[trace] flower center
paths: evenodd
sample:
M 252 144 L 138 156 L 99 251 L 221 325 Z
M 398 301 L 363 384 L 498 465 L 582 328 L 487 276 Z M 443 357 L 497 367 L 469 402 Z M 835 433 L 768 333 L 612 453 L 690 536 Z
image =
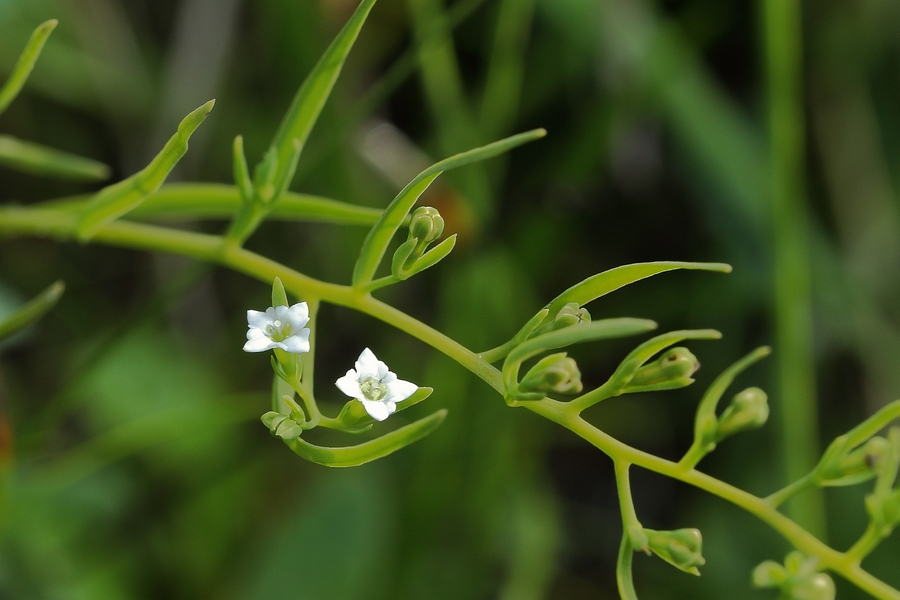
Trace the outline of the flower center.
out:
M 276 319 L 270 324 L 266 326 L 265 331 L 267 336 L 274 341 L 282 341 L 291 336 L 292 331 L 292 327 L 290 323 L 283 323 L 279 320 Z
M 387 386 L 378 379 L 374 377 L 368 377 L 360 383 L 360 388 L 365 398 L 371 401 L 379 401 L 386 396 L 388 390 Z

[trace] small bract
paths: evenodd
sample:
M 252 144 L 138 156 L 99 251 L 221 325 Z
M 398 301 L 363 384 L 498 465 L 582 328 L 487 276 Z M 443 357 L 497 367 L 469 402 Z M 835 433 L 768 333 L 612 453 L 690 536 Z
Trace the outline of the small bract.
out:
M 345 394 L 360 401 L 368 414 L 377 421 L 382 421 L 396 411 L 396 403 L 406 399 L 418 390 L 417 384 L 397 379 L 396 374 L 390 371 L 385 363 L 377 359 L 370 349 L 366 348 L 361 353 L 355 364 L 355 369 L 348 370 L 347 374 L 336 381 L 336 386 Z
M 304 326 L 309 322 L 309 312 L 306 302 L 301 302 L 289 307 L 283 305 L 269 308 L 264 312 L 248 310 L 247 315 L 248 324 L 247 341 L 242 350 L 248 352 L 260 352 L 276 348 L 292 353 L 304 353 L 310 350 L 309 338 L 310 330 Z

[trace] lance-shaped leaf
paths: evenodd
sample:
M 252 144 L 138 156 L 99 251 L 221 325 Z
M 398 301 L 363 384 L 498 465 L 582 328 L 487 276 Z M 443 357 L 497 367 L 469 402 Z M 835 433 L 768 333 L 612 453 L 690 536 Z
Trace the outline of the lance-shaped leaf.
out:
M 667 261 L 630 264 L 614 268 L 590 277 L 566 290 L 547 305 L 550 315 L 556 315 L 567 303 L 572 302 L 582 305 L 630 284 L 655 275 L 669 271 L 681 269 L 715 271 L 727 273 L 731 271 L 730 265 L 719 263 L 702 263 Z
M 21 140 L 11 136 L 0 135 L 0 164 L 4 165 L 22 172 L 40 175 L 46 175 L 66 179 L 80 181 L 94 181 L 107 179 L 111 173 L 108 166 L 97 161 Z
M 306 460 L 329 467 L 348 467 L 357 466 L 388 455 L 428 435 L 441 424 L 447 413 L 447 409 L 441 409 L 429 416 L 370 441 L 355 446 L 343 447 L 324 447 L 311 444 L 299 437 L 286 443 L 290 449 Z
M 0 91 L 0 113 L 2 113 L 16 97 L 27 80 L 39 56 L 46 41 L 58 23 L 54 18 L 41 24 L 35 29 L 18 60 L 10 76 Z
M 596 321 L 583 325 L 561 329 L 537 336 L 526 341 L 512 350 L 505 359 L 502 370 L 506 387 L 509 393 L 514 393 L 517 386 L 518 371 L 521 363 L 545 351 L 566 347 L 573 344 L 640 334 L 656 328 L 657 324 L 650 320 L 630 318 L 615 318 Z
M 62 281 L 58 281 L 48 287 L 36 297 L 0 321 L 0 339 L 6 338 L 36 321 L 54 307 L 62 295 L 65 286 Z
M 192 112 L 181 121 L 176 132 L 146 168 L 126 179 L 101 190 L 85 208 L 80 219 L 76 234 L 80 241 L 87 241 L 103 226 L 127 213 L 139 205 L 149 195 L 158 190 L 170 172 L 187 151 L 189 138 L 206 118 L 216 102 L 212 100 Z
M 404 280 L 435 265 L 448 255 L 452 251 L 455 246 L 457 235 L 453 234 L 428 251 L 407 267 L 403 267 L 403 263 L 409 256 L 409 252 L 403 253 L 401 251 L 405 246 L 409 249 L 408 242 L 401 246 L 394 258 L 392 265 L 392 273 L 397 279 Z M 414 245 L 416 240 L 410 240 Z
M 416 176 L 392 201 L 385 210 L 379 220 L 368 233 L 355 266 L 352 281 L 354 286 L 364 284 L 372 280 L 392 238 L 420 196 L 440 174 L 446 171 L 496 156 L 523 144 L 542 138 L 546 135 L 545 129 L 536 129 L 458 154 L 433 165 Z
M 277 162 L 279 173 L 275 180 L 285 188 L 290 184 L 296 164 L 296 159 L 303 147 L 334 85 L 366 19 L 376 0 L 362 0 L 352 16 L 326 50 L 299 89 L 273 140 L 271 148 L 277 152 Z

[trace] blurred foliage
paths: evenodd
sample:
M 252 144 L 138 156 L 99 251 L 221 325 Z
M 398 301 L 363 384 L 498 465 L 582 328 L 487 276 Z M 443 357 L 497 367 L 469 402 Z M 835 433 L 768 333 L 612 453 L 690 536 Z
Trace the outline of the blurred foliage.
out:
M 358 469 L 331 471 L 292 456 L 255 420 L 268 404 L 268 363 L 242 353 L 245 308 L 266 305 L 269 289 L 239 275 L 147 253 L 24 239 L 3 241 L 0 253 L 0 318 L 59 278 L 67 282 L 66 296 L 40 324 L 9 340 L 0 357 L 0 598 L 138 598 L 615 599 L 614 567 L 620 528 L 612 465 L 600 453 L 558 427 L 509 408 L 456 364 L 370 318 L 325 305 L 320 317 L 318 386 L 324 390 L 367 344 L 401 375 L 436 389 L 426 408 L 451 410 L 442 428 L 416 446 Z M 644 260 L 724 261 L 736 267 L 730 276 L 686 272 L 640 283 L 591 305 L 593 317 L 652 317 L 666 329 L 715 327 L 725 340 L 690 345 L 702 363 L 698 388 L 753 346 L 773 341 L 772 264 L 766 195 L 767 163 L 758 6 L 746 0 L 461 0 L 382 0 L 375 7 L 301 160 L 293 189 L 381 208 L 418 169 L 415 156 L 438 159 L 518 131 L 546 126 L 549 137 L 497 161 L 453 172 L 427 196 L 460 242 L 440 266 L 382 293 L 384 298 L 478 350 L 507 340 L 532 313 L 571 284 L 609 267 Z M 169 180 L 230 182 L 232 138 L 242 133 L 249 161 L 258 160 L 302 79 L 355 7 L 355 0 L 127 0 L 7 0 L 0 2 L 0 74 L 7 75 L 36 24 L 53 17 L 61 21 L 24 90 L 0 118 L 0 132 L 110 164 L 118 181 L 145 166 L 187 112 L 214 96 L 218 104 Z M 804 6 L 809 203 L 817 371 L 823 439 L 831 439 L 900 394 L 900 229 L 899 6 L 886 0 L 832 0 Z M 652 529 L 702 528 L 708 561 L 699 580 L 637 555 L 635 581 L 642 598 L 762 598 L 748 583 L 753 566 L 788 550 L 772 532 L 732 506 L 636 468 L 632 484 L 640 520 Z M 590 415 L 602 430 L 674 459 L 690 445 L 696 389 L 607 401 Z M 347 283 L 365 229 L 269 222 L 249 242 L 248 247 L 319 277 Z M 761 495 L 780 487 L 777 440 L 771 428 L 728 439 L 704 464 L 703 469 Z M 24 203 L 96 190 L 95 185 L 38 178 L 2 168 L 0 201 Z M 861 489 L 828 490 L 830 542 L 845 549 L 865 526 Z M 586 384 L 600 384 L 631 347 L 612 342 L 573 350 Z M 866 561 L 870 571 L 897 587 L 900 540 L 895 535 Z M 393 144 L 373 149 L 371 139 L 388 122 L 397 133 Z M 838 580 L 839 598 L 863 597 Z M 204 222 L 199 228 L 220 233 L 223 223 Z

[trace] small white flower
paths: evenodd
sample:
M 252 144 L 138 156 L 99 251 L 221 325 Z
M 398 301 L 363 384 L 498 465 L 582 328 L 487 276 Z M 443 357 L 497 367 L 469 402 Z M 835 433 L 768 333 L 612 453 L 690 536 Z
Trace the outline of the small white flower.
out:
M 355 369 L 348 370 L 347 374 L 336 381 L 336 386 L 345 394 L 360 401 L 368 414 L 377 421 L 382 421 L 396 411 L 396 403 L 406 399 L 418 390 L 417 384 L 397 379 L 396 374 L 390 371 L 385 363 L 377 359 L 370 349 L 366 348 L 362 352 L 355 364 Z
M 309 338 L 310 330 L 304 326 L 309 322 L 309 312 L 306 302 L 301 302 L 289 307 L 283 305 L 269 308 L 264 312 L 248 310 L 247 315 L 248 324 L 247 341 L 242 350 L 248 352 L 260 352 L 275 348 L 279 348 L 292 353 L 304 353 L 310 350 Z

